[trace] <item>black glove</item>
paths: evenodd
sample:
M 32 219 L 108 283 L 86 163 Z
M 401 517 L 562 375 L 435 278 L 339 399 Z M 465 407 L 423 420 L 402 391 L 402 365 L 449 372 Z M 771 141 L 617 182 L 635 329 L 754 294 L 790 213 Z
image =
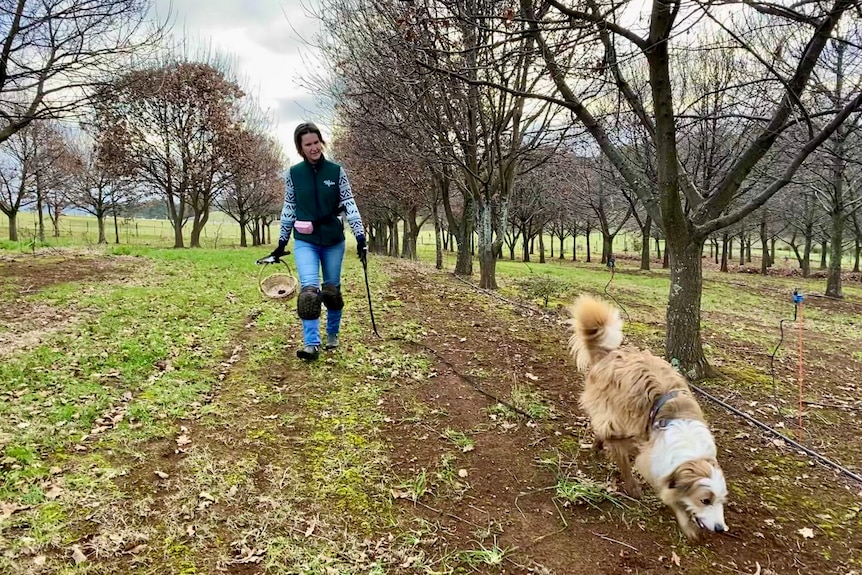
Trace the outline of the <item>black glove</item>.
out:
M 276 248 L 269 256 L 272 260 L 276 263 L 280 262 L 280 258 L 283 257 L 289 253 L 285 249 L 288 242 L 280 240 Z
M 367 251 L 366 240 L 364 235 L 360 234 L 356 239 L 357 243 L 357 254 L 360 260 L 364 263 L 367 257 Z

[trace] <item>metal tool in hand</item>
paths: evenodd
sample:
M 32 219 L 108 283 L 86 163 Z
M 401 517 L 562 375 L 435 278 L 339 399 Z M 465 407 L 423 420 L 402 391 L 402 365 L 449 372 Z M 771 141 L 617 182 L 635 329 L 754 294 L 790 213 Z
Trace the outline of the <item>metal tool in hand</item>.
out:
M 373 313 L 368 275 L 367 268 L 367 247 L 360 255 L 360 259 L 362 263 L 363 267 L 366 289 L 370 314 L 374 333 L 377 337 L 382 338 L 377 329 Z

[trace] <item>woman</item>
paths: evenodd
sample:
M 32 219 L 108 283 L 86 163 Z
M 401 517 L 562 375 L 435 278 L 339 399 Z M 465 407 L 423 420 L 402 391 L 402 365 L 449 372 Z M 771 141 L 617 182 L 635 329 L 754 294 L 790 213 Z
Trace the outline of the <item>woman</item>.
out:
M 327 308 L 326 337 L 326 350 L 333 350 L 338 347 L 338 337 L 344 302 L 340 291 L 342 262 L 345 250 L 345 239 L 342 222 L 338 215 L 344 213 L 356 239 L 358 256 L 363 260 L 366 256 L 366 242 L 361 217 L 353 197 L 348 178 L 340 165 L 326 159 L 323 154 L 324 140 L 318 127 L 312 123 L 302 123 L 296 129 L 294 135 L 295 146 L 303 161 L 291 167 L 286 176 L 286 189 L 278 247 L 269 255 L 273 262 L 287 254 L 286 249 L 292 229 L 295 240 L 293 249 L 301 287 L 297 302 L 297 310 L 303 324 L 304 348 L 297 351 L 297 356 L 307 361 L 318 359 L 321 342 L 319 320 L 322 304 Z M 321 268 L 323 281 L 321 288 L 320 277 Z

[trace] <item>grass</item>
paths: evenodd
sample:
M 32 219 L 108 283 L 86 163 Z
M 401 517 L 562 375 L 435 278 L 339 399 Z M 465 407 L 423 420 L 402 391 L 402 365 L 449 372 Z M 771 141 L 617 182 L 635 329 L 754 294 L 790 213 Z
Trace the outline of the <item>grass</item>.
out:
M 456 548 L 434 549 L 442 530 L 439 522 L 408 514 L 424 505 L 486 508 L 482 468 L 474 467 L 496 434 L 517 435 L 519 416 L 501 404 L 486 409 L 494 420 L 463 431 L 448 420 L 447 405 L 423 403 L 408 392 L 438 386 L 434 363 L 408 343 L 372 339 L 365 304 L 365 285 L 356 258 L 347 258 L 343 287 L 348 305 L 342 332 L 343 347 L 311 367 L 293 357 L 300 336 L 292 302 L 263 302 L 256 290 L 258 249 L 174 250 L 125 245 L 89 253 L 125 270 L 111 280 L 56 284 L 19 296 L 14 276 L 0 279 L 0 303 L 38 305 L 68 316 L 64 330 L 49 334 L 34 348 L 22 349 L 0 362 L 0 502 L 17 510 L 0 523 L 0 572 L 17 574 L 29 571 L 34 557 L 46 554 L 50 572 L 126 572 L 132 559 L 142 572 L 201 573 L 254 565 L 268 573 L 360 573 L 492 571 L 517 553 L 498 542 L 491 530 Z M 703 322 L 710 358 L 721 361 L 730 381 L 709 382 L 736 393 L 771 391 L 769 378 L 752 350 L 770 351 L 777 340 L 777 319 L 793 312 L 784 297 L 797 285 L 813 293 L 819 282 L 706 273 Z M 580 469 L 594 465 L 579 453 L 587 437 L 550 432 L 563 426 L 553 395 L 542 390 L 551 374 L 537 381 L 522 382 L 509 388 L 509 401 L 539 423 L 541 447 L 560 449 L 548 483 L 531 485 L 569 506 L 613 510 L 614 520 L 634 516 L 652 526 L 650 515 Z M 609 289 L 628 309 L 627 334 L 641 345 L 659 349 L 668 282 L 665 271 L 644 273 L 622 268 Z M 566 288 L 549 296 L 548 307 L 556 307 L 583 290 L 602 294 L 610 275 L 604 267 L 555 261 L 543 266 L 504 261 L 497 265 L 502 294 L 524 297 L 518 280 L 528 273 L 557 281 Z M 407 342 L 421 342 L 431 331 L 426 316 L 412 317 L 392 295 L 388 267 L 373 257 L 368 270 L 381 332 Z M 813 353 L 827 341 L 839 341 L 858 362 L 858 319 L 849 311 L 825 311 L 812 306 L 805 313 Z M 388 454 L 404 449 L 385 410 L 386 401 L 401 402 L 406 418 L 393 424 L 433 427 L 431 457 L 410 461 L 410 471 L 392 469 Z M 520 329 L 510 339 L 533 347 L 530 362 L 540 362 L 557 332 L 530 333 L 518 314 L 502 308 L 487 317 Z M 808 497 L 805 509 L 814 524 L 838 537 L 858 522 L 859 511 L 842 513 Z M 486 379 L 510 376 L 473 355 L 468 372 Z M 768 479 L 798 464 L 774 458 L 762 464 Z M 787 504 L 764 478 L 764 501 L 780 512 Z M 71 563 L 71 545 L 86 541 L 87 563 L 77 566 Z M 484 294 L 464 299 L 471 307 L 489 308 Z M 848 285 L 848 300 L 862 298 L 862 289 Z M 739 479 L 741 498 L 755 488 Z M 792 357 L 794 347 L 786 341 L 782 353 Z M 179 453 L 181 435 L 191 441 Z M 50 257 L 27 260 L 50 265 Z M 16 334 L 15 324 L 2 333 Z
M 568 503 L 576 505 L 585 504 L 598 509 L 602 503 L 609 503 L 615 507 L 620 508 L 628 507 L 620 494 L 609 491 L 607 486 L 585 477 L 565 477 L 559 479 L 554 488 L 557 497 Z

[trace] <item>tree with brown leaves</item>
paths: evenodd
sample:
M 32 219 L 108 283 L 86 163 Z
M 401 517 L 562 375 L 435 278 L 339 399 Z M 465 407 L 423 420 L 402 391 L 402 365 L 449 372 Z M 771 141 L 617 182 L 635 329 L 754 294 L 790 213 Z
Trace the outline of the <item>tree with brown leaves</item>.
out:
M 135 70 L 122 77 L 111 90 L 102 91 L 98 99 L 97 125 L 99 130 L 100 158 L 115 171 L 131 175 L 161 195 L 168 209 L 168 216 L 174 228 L 174 247 L 184 247 L 183 228 L 189 218 L 194 217 L 191 239 L 191 247 L 198 247 L 200 235 L 208 217 L 212 201 L 230 179 L 228 164 L 237 148 L 232 136 L 236 133 L 236 102 L 244 95 L 239 86 L 212 64 L 176 60 L 157 67 Z

